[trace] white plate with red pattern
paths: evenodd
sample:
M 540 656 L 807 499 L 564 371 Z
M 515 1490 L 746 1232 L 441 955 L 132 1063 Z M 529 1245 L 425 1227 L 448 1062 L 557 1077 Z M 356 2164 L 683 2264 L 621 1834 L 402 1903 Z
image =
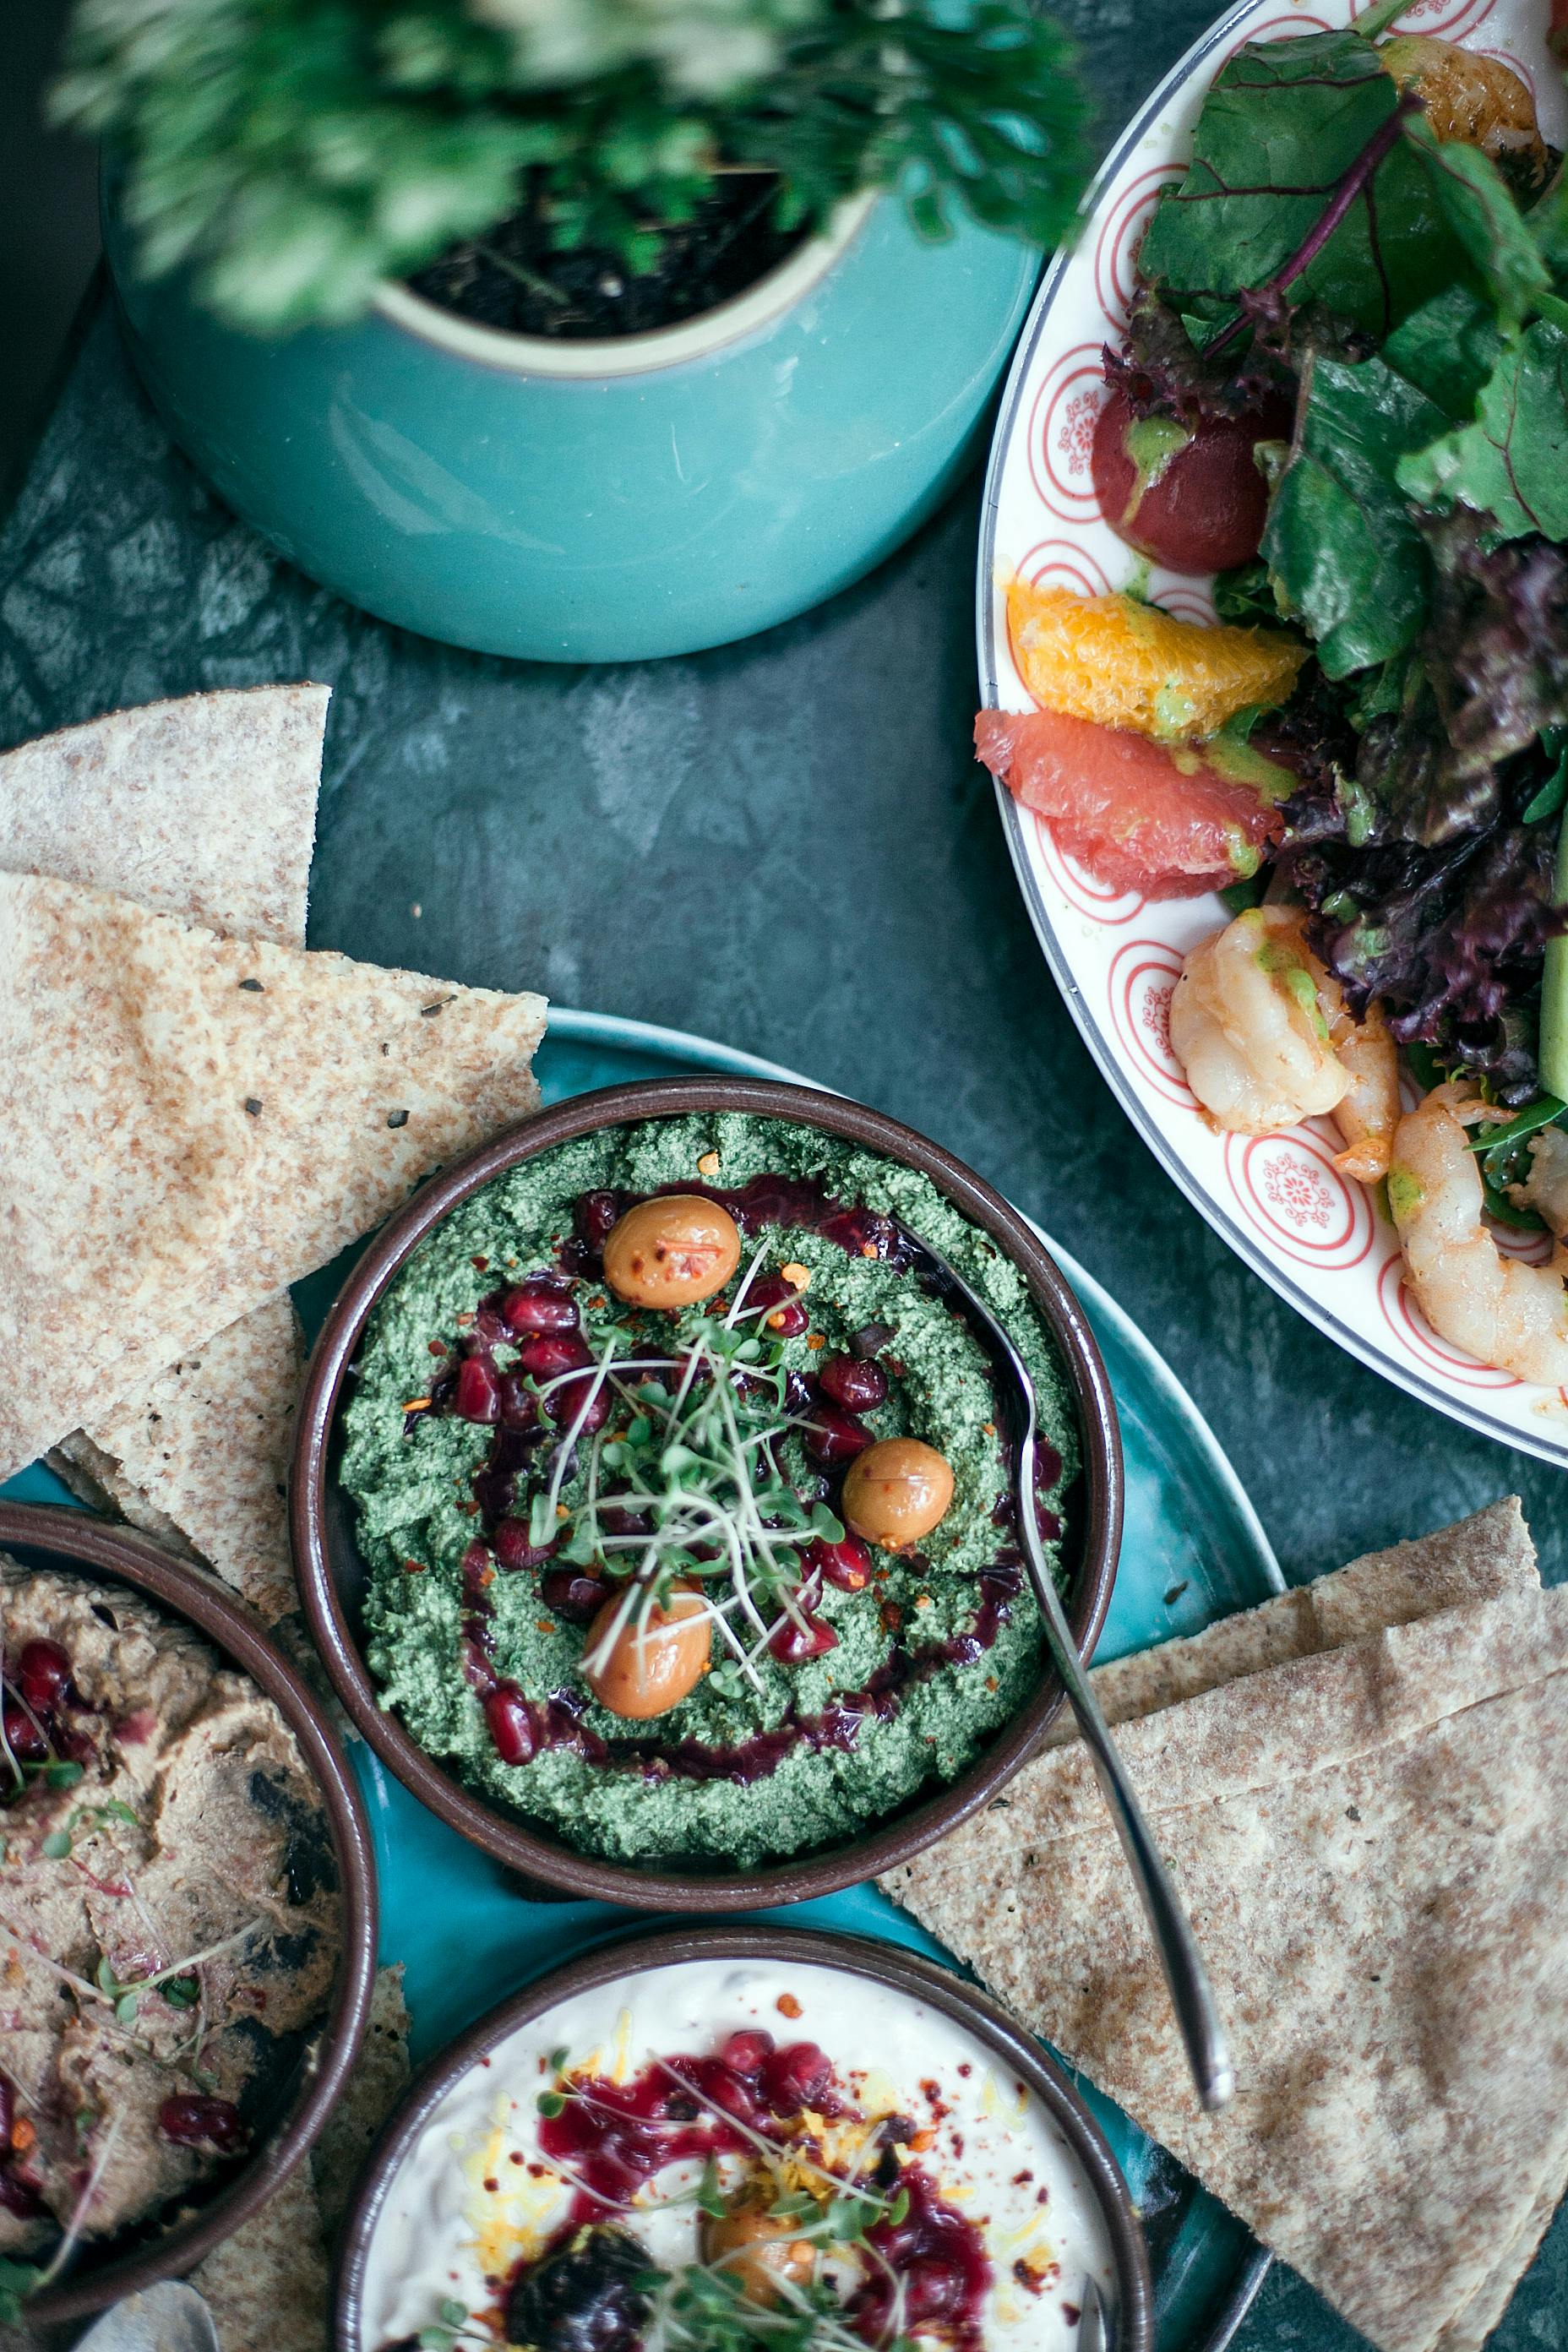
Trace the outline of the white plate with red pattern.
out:
M 1236 1252 L 1325 1334 L 1424 1402 L 1489 1435 L 1568 1466 L 1568 1391 L 1545 1390 L 1477 1361 L 1434 1334 L 1404 1283 L 1396 1234 L 1372 1194 L 1333 1167 L 1338 1134 L 1325 1119 L 1261 1138 L 1217 1134 L 1205 1124 L 1169 1045 L 1170 994 L 1186 950 L 1228 918 L 1218 897 L 1157 902 L 1100 886 L 1057 847 L 1049 826 L 997 787 L 1015 867 L 1048 963 L 1086 1041 L 1137 1129 L 1175 1181 Z M 1161 189 L 1184 171 L 1196 111 L 1219 66 L 1247 41 L 1342 28 L 1363 13 L 1367 0 L 1241 0 L 1184 58 L 1126 130 L 1090 192 L 1084 231 L 1047 270 L 1012 369 L 988 471 L 982 526 L 976 618 L 982 704 L 1023 712 L 1033 706 L 1009 650 L 1004 583 L 1010 576 L 1099 593 L 1130 585 L 1184 618 L 1214 619 L 1209 580 L 1145 566 L 1104 521 L 1090 478 L 1089 446 L 1102 399 L 1101 347 L 1122 337 L 1140 239 Z M 1534 88 L 1544 135 L 1558 145 L 1568 142 L 1568 101 L 1546 42 L 1549 0 L 1415 0 L 1396 28 L 1454 39 L 1505 58 Z

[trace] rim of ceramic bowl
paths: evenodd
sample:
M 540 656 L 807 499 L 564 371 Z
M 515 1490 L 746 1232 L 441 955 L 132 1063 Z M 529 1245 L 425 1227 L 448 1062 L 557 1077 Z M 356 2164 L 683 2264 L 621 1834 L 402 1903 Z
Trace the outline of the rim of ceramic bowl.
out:
M 174 1617 L 183 1618 L 252 1680 L 277 1706 L 298 1743 L 321 1798 L 341 1882 L 343 1950 L 326 2018 L 302 2060 L 282 2118 L 247 2163 L 187 2220 L 155 2236 L 137 2238 L 120 2253 L 108 2251 L 82 2273 L 68 2275 L 27 2305 L 28 2322 L 47 2326 L 80 2319 L 161 2280 L 184 2275 L 269 2198 L 319 2136 L 357 2057 L 368 2017 L 376 1954 L 377 1893 L 371 1832 L 356 1784 L 324 1705 L 272 1643 L 258 1615 L 205 1570 L 180 1561 L 146 1538 L 65 1507 L 0 1503 L 0 1549 L 47 1566 L 124 1584 Z
M 581 382 L 633 376 L 699 361 L 766 325 L 805 298 L 849 247 L 879 199 L 879 191 L 870 189 L 846 199 L 835 208 L 824 227 L 738 294 L 677 325 L 624 336 L 564 340 L 515 333 L 470 321 L 426 299 L 403 281 L 382 280 L 374 291 L 374 310 L 387 321 L 455 356 L 520 376 Z
M 1119 1425 L 1109 1381 L 1083 1309 L 1038 1238 L 1015 1210 L 960 1160 L 916 1131 L 853 1100 L 784 1083 L 713 1076 L 638 1080 L 569 1098 L 548 1108 L 432 1180 L 376 1236 L 336 1298 L 311 1354 L 297 1423 L 289 1490 L 290 1532 L 304 1606 L 325 1665 L 355 1726 L 396 1779 L 451 1828 L 540 1888 L 642 1908 L 716 1912 L 813 1898 L 900 1865 L 989 1801 L 1036 1749 L 1066 1696 L 1048 1663 L 1032 1696 L 963 1776 L 844 1843 L 751 1870 L 713 1874 L 675 1864 L 649 1869 L 576 1851 L 479 1797 L 436 1761 L 379 1703 L 344 1593 L 365 1575 L 352 1529 L 352 1509 L 336 1479 L 334 1441 L 350 1367 L 370 1314 L 419 1244 L 460 1203 L 507 1171 L 555 1146 L 606 1128 L 650 1119 L 738 1112 L 804 1124 L 923 1172 L 967 1220 L 989 1234 L 1020 1269 L 1057 1347 L 1076 1410 L 1083 1460 L 1077 1486 L 1074 1588 L 1068 1613 L 1082 1655 L 1090 1655 L 1110 1602 L 1119 1553 L 1123 1495 Z
M 873 1938 L 757 1925 L 750 1927 L 685 1927 L 659 1934 L 616 1937 L 544 1976 L 497 2006 L 433 2059 L 413 2083 L 380 2135 L 363 2172 L 342 2233 L 334 2279 L 334 2352 L 374 2352 L 363 2336 L 363 2304 L 368 2260 L 378 2221 L 395 2178 L 436 2107 L 465 2074 L 512 2032 L 566 1999 L 647 1969 L 705 1960 L 755 1959 L 818 1966 L 864 1979 L 938 2009 L 991 2047 L 1041 2101 L 1082 2167 L 1109 2237 L 1119 2300 L 1113 2333 L 1119 2352 L 1152 2352 L 1152 2294 L 1147 2250 L 1127 2183 L 1087 2105 L 1058 2063 L 989 1996 L 931 1960 Z

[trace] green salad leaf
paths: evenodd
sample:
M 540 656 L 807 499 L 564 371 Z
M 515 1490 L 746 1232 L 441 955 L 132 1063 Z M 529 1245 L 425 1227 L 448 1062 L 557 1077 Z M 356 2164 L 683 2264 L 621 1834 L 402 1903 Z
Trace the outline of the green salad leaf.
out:
M 1458 280 L 1411 312 L 1384 341 L 1381 355 L 1384 362 L 1425 394 L 1458 425 L 1474 418 L 1477 402 L 1505 346 L 1494 306 L 1467 282 Z
M 1494 519 L 1500 541 L 1539 532 L 1554 541 L 1568 538 L 1568 331 L 1543 317 L 1507 340 L 1479 396 L 1475 419 L 1404 457 L 1396 472 L 1399 488 L 1415 504 L 1441 512 L 1460 505 Z
M 1397 464 L 1405 454 L 1422 449 L 1448 422 L 1443 410 L 1380 357 L 1352 363 L 1321 355 L 1310 359 L 1304 373 L 1295 442 L 1271 508 L 1263 544 L 1264 557 L 1291 611 L 1315 637 L 1321 668 L 1333 679 L 1392 659 L 1415 643 L 1426 616 L 1431 567 L 1422 536 L 1396 481 Z
M 1198 115 L 1192 164 L 1182 181 L 1162 196 L 1144 238 L 1139 267 L 1188 318 L 1206 304 L 1209 332 L 1221 332 L 1237 315 L 1234 298 L 1274 279 L 1305 246 L 1362 159 L 1384 142 L 1387 149 L 1329 237 L 1289 284 L 1293 302 L 1316 301 L 1350 324 L 1378 335 L 1453 279 L 1460 253 L 1426 163 L 1401 135 L 1401 96 L 1372 44 L 1350 30 L 1247 46 L 1222 67 Z
M 1552 275 L 1542 251 L 1496 164 L 1479 148 L 1458 142 L 1438 142 L 1426 119 L 1416 115 L 1405 125 L 1405 139 L 1426 170 L 1439 207 L 1495 306 L 1499 322 L 1505 332 L 1518 328 L 1552 291 Z

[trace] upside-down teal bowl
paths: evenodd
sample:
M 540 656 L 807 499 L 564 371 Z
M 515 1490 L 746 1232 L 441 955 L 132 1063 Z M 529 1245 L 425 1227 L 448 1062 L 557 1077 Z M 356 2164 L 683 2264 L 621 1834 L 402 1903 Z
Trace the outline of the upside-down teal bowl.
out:
M 683 653 L 742 637 L 796 614 L 853 582 L 892 551 L 931 510 L 966 463 L 1039 270 L 1038 252 L 965 220 L 944 244 L 922 243 L 896 199 L 859 199 L 748 293 L 683 326 L 610 342 L 564 344 L 472 327 L 392 284 L 360 322 L 267 341 L 226 328 L 202 309 L 178 278 L 150 284 L 136 274 L 132 239 L 107 182 L 104 241 L 134 362 L 167 427 L 226 501 L 309 575 L 388 622 L 482 652 L 554 661 L 627 660 Z

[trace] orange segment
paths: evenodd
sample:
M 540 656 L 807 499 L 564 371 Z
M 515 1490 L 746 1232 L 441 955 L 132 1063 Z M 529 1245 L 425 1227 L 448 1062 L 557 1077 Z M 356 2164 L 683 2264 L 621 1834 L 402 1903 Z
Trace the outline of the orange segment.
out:
M 1014 657 L 1029 691 L 1042 709 L 1165 741 L 1205 740 L 1246 706 L 1271 707 L 1289 697 L 1308 649 L 1279 632 L 1185 621 L 1124 594 L 1086 595 L 1063 588 L 1036 587 L 1016 578 L 1006 591 Z

